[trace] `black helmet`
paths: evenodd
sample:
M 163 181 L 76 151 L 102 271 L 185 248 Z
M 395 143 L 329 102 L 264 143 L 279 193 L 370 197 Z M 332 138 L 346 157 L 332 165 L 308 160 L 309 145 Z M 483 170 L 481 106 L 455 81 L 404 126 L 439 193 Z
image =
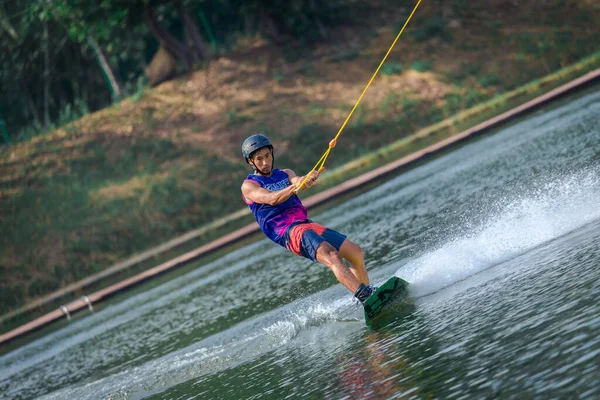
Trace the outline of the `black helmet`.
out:
M 244 140 L 242 147 L 242 153 L 246 161 L 249 159 L 252 153 L 264 147 L 268 147 L 273 148 L 272 144 L 266 136 L 262 134 L 253 134 Z

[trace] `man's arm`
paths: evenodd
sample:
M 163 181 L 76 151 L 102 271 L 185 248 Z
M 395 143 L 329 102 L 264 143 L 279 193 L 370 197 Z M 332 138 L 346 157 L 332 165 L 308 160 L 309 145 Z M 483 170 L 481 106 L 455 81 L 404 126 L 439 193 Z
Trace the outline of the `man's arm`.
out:
M 272 192 L 259 186 L 258 184 L 252 181 L 247 180 L 242 183 L 242 193 L 246 201 L 262 204 L 276 205 L 284 202 L 295 193 L 296 185 L 293 184 L 283 189 Z
M 261 187 L 255 182 L 248 180 L 244 181 L 241 188 L 244 198 L 249 201 L 261 204 L 265 204 L 274 205 L 282 203 L 289 199 L 298 189 L 305 176 L 298 177 L 291 169 L 284 169 L 283 171 L 288 174 L 291 185 L 283 189 L 276 191 L 270 191 Z M 319 175 L 319 172 L 314 171 L 304 184 L 302 188 L 305 189 L 309 187 L 315 182 Z
M 306 177 L 307 176 L 297 176 L 293 170 L 289 169 L 282 170 L 287 173 L 289 178 L 290 182 L 297 187 L 301 187 L 300 186 Z M 314 184 L 320 175 L 320 171 L 313 171 L 302 187 L 302 191 L 303 190 L 308 188 Z

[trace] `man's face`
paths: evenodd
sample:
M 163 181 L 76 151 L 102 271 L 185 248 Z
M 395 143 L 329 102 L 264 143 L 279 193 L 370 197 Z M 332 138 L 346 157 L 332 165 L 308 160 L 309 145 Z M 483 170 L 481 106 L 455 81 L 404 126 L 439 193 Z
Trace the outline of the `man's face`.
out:
M 271 174 L 273 166 L 273 159 L 271 149 L 265 147 L 256 151 L 251 159 L 252 162 L 258 171 L 262 174 L 267 176 Z

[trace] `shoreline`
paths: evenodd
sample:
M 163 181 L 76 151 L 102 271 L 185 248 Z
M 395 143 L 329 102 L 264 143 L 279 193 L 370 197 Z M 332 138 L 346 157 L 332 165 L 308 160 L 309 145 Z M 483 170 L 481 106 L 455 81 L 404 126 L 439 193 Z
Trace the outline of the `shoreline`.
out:
M 585 88 L 600 78 L 600 68 L 597 68 L 548 92 L 461 132 L 441 140 L 420 150 L 350 179 L 303 200 L 304 205 L 309 208 L 322 205 L 341 195 L 360 188 L 378 179 L 382 179 L 399 170 L 405 168 L 436 154 L 444 149 L 488 131 L 564 96 Z M 143 272 L 61 306 L 57 309 L 5 333 L 0 336 L 0 345 L 44 327 L 64 317 L 70 319 L 71 315 L 85 308 L 92 310 L 93 305 L 137 284 L 198 259 L 210 253 L 235 243 L 259 231 L 258 225 L 254 222 L 184 254 L 149 269 Z M 245 209 L 213 224 L 188 233 L 113 266 L 104 271 L 89 277 L 4 316 L 0 319 L 4 321 L 60 298 L 61 296 L 81 289 L 95 281 L 111 275 L 150 257 L 176 247 L 209 230 L 214 229 L 238 218 L 248 215 L 249 210 Z M 417 133 L 411 137 L 419 137 Z

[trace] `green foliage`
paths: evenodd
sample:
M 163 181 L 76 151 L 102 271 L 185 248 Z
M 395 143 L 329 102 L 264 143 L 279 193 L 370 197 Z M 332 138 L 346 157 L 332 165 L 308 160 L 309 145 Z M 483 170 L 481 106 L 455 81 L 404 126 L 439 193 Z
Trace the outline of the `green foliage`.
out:
M 89 108 L 87 104 L 81 99 L 76 99 L 73 104 L 67 104 L 59 113 L 57 122 L 57 126 L 65 125 L 78 119 L 89 113 Z
M 5 313 L 14 308 L 22 304 L 23 299 L 25 295 L 25 288 L 23 284 L 19 284 L 15 286 L 2 287 L 0 291 L 0 312 Z
M 148 89 L 148 84 L 146 76 L 140 76 L 133 82 L 128 82 L 124 89 L 125 95 L 131 95 L 130 99 L 133 103 L 137 103 L 141 100 Z
M 486 75 L 488 76 L 483 76 L 477 79 L 478 83 L 482 86 L 487 87 L 500 84 L 502 82 L 501 78 L 496 75 Z
M 419 72 L 424 72 L 428 71 L 432 69 L 432 64 L 430 61 L 426 60 L 415 60 L 411 65 L 411 69 L 412 69 Z
M 0 112 L 9 136 L 2 141 L 8 142 L 19 136 L 23 140 L 65 124 L 87 113 L 110 105 L 113 100 L 92 46 L 92 38 L 104 53 L 116 76 L 125 86 L 124 92 L 134 102 L 140 101 L 145 90 L 144 69 L 158 45 L 146 23 L 144 8 L 149 4 L 157 18 L 173 36 L 182 40 L 183 30 L 174 2 L 165 0 L 148 1 L 144 0 L 91 2 L 82 0 L 33 0 L 26 2 L 10 2 L 0 8 L 0 18 L 5 13 L 19 17 L 3 19 L 0 28 L 0 85 L 2 92 L 0 99 Z M 326 2 L 307 0 L 297 0 L 282 2 L 204 0 L 200 1 L 187 0 L 182 3 L 201 30 L 201 34 L 209 38 L 215 49 L 218 42 L 225 44 L 243 35 L 260 33 L 271 41 L 279 43 L 297 40 L 295 48 L 281 46 L 289 56 L 297 59 L 308 56 L 312 50 L 310 42 L 327 38 L 329 27 L 350 20 L 346 2 L 339 0 Z M 45 85 L 49 86 L 50 98 L 40 97 Z M 45 72 L 45 68 L 51 68 L 49 76 Z M 45 53 L 50 57 L 46 64 Z M 6 28 L 11 34 L 3 34 Z M 307 68 L 307 74 L 313 73 Z M 284 79 L 278 75 L 275 79 Z
M 309 170 L 314 165 L 315 157 L 321 156 L 315 152 L 324 151 L 327 147 L 329 142 L 335 134 L 334 128 L 323 124 L 314 123 L 310 123 L 301 126 L 293 136 L 290 142 L 290 146 L 293 150 L 291 161 L 297 170 Z
M 391 94 L 385 97 L 382 103 L 382 108 L 383 114 L 387 116 L 388 115 L 396 113 L 399 105 L 399 98 L 398 94 L 394 93 Z
M 446 24 L 445 20 L 441 17 L 435 17 L 428 20 L 423 24 L 420 24 L 417 28 L 413 30 L 412 36 L 417 42 L 421 42 L 437 37 L 447 40 L 450 38 L 446 28 Z
M 465 108 L 473 107 L 474 106 L 478 105 L 481 101 L 485 99 L 485 95 L 472 88 L 468 88 L 467 94 L 465 98 Z
M 463 105 L 464 101 L 463 97 L 458 93 L 447 93 L 444 97 L 445 101 L 444 110 L 446 114 L 450 115 L 458 111 L 463 109 Z
M 29 286 L 28 291 L 28 296 L 33 297 L 40 296 L 58 289 L 60 287 L 60 283 L 56 280 L 52 279 L 39 279 L 41 280 L 36 280 L 32 282 Z
M 58 115 L 55 121 L 45 125 L 38 121 L 35 121 L 27 126 L 19 130 L 14 140 L 17 143 L 29 140 L 33 138 L 44 134 L 66 125 L 81 118 L 89 113 L 90 111 L 87 104 L 81 99 L 75 99 L 74 103 L 67 103 L 64 108 L 59 110 Z
M 66 277 L 67 277 L 67 271 L 65 267 L 59 265 L 55 265 L 53 269 L 53 274 L 56 279 L 60 282 L 64 282 Z
M 306 42 L 327 39 L 328 35 L 328 27 L 347 21 L 348 14 L 344 14 L 340 8 L 346 2 L 338 0 L 325 1 L 303 0 L 280 1 L 266 2 L 259 0 L 236 1 L 239 12 L 238 18 L 246 17 L 252 20 L 264 22 L 269 17 L 272 25 L 279 34 L 288 35 L 298 40 Z M 278 41 L 282 39 L 272 30 L 265 32 L 267 37 Z
M 404 110 L 409 110 L 415 107 L 418 103 L 414 100 L 407 96 L 404 96 L 402 100 L 402 106 Z
M 82 43 L 87 40 L 88 35 L 92 34 L 97 40 L 107 40 L 111 39 L 111 35 L 118 27 L 127 23 L 128 15 L 133 12 L 139 11 L 143 3 L 142 1 L 137 1 L 121 2 L 117 0 L 104 0 L 99 4 L 95 2 L 64 0 L 54 0 L 50 8 L 44 0 L 36 2 L 41 11 L 45 12 L 51 17 L 65 25 L 71 38 L 78 42 Z
M 166 181 L 153 185 L 151 191 L 151 200 L 160 212 L 170 216 L 178 215 L 181 211 L 190 205 L 195 199 L 194 194 L 184 188 L 178 187 L 177 180 L 175 175 L 170 175 Z
M 227 120 L 229 125 L 235 125 L 242 124 L 246 122 L 251 120 L 251 117 L 247 115 L 239 113 L 234 109 L 233 108 L 229 108 L 226 112 Z
M 14 139 L 14 143 L 18 143 L 20 142 L 27 141 L 49 130 L 42 126 L 40 122 L 36 121 L 25 127 L 20 130 Z
M 313 49 L 310 43 L 306 43 L 304 40 L 299 43 L 294 43 L 284 47 L 283 52 L 284 58 L 287 63 L 292 63 L 307 59 L 311 57 Z
M 384 64 L 381 69 L 381 73 L 385 75 L 391 75 L 398 74 L 402 72 L 402 64 L 400 63 L 390 62 L 388 63 L 384 63 Z
M 142 119 L 144 127 L 150 130 L 154 129 L 158 122 L 154 117 L 155 111 L 157 111 L 153 108 L 144 108 L 142 111 Z
M 308 109 L 308 113 L 311 115 L 316 116 L 323 115 L 325 109 L 322 105 L 318 104 L 309 104 Z
M 304 62 L 296 71 L 298 73 L 306 76 L 310 76 L 315 75 L 315 70 L 312 64 L 308 62 Z

